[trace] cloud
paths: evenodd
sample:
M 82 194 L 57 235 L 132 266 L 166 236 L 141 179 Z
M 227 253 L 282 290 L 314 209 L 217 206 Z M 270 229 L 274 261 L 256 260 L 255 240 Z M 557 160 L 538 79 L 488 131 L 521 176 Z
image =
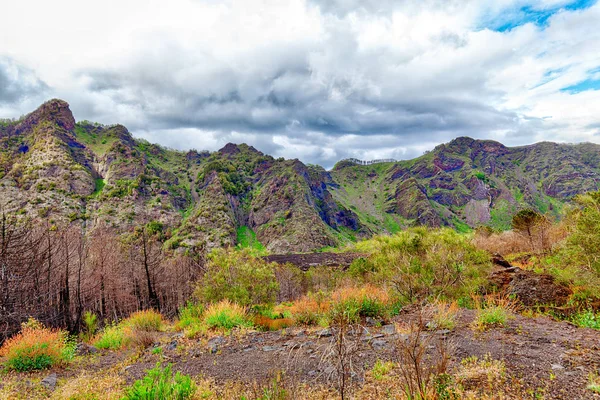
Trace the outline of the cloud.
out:
M 17 63 L 9 57 L 0 57 L 0 105 L 14 105 L 33 97 L 38 98 L 49 90 L 48 86 L 36 76 L 33 71 Z
M 329 166 L 344 157 L 373 158 L 409 158 L 457 136 L 497 139 L 516 146 L 539 140 L 597 140 L 595 124 L 600 123 L 600 90 L 569 90 L 597 80 L 600 63 L 600 32 L 596 29 L 600 8 L 594 1 L 549 0 L 454 0 L 393 1 L 319 0 L 230 0 L 226 1 L 176 0 L 169 2 L 133 0 L 123 4 L 113 0 L 83 4 L 74 0 L 58 0 L 58 6 L 39 5 L 41 17 L 33 15 L 22 35 L 4 41 L 18 26 L 12 20 L 0 27 L 0 53 L 13 54 L 36 71 L 19 72 L 21 82 L 39 82 L 37 93 L 34 85 L 14 86 L 11 96 L 49 92 L 70 102 L 76 118 L 124 124 L 136 135 L 176 148 L 217 149 L 229 141 L 250 143 L 264 152 Z M 60 32 L 49 22 L 60 9 L 74 22 Z M 27 7 L 28 0 L 11 3 L 9 13 L 17 15 Z M 75 15 L 95 14 L 102 24 Z M 1 85 L 0 93 L 10 104 L 21 101 L 5 95 Z M 107 14 L 106 8 L 120 11 Z

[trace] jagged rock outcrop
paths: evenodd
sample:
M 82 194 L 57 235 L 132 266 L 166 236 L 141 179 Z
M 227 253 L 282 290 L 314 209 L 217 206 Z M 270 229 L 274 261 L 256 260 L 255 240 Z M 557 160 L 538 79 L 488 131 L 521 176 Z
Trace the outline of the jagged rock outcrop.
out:
M 351 162 L 341 162 L 330 171 L 295 160 L 275 159 L 245 144 L 228 144 L 217 152 L 175 151 L 137 139 L 122 125 L 103 125 L 86 121 L 76 122 L 67 103 L 61 100 L 51 100 L 20 120 L 0 122 L 0 206 L 25 217 L 86 222 L 89 228 L 103 223 L 125 231 L 150 221 L 161 222 L 170 239 L 168 245 L 174 248 L 189 246 L 233 246 L 239 243 L 241 232 L 250 232 L 271 252 L 311 251 L 380 232 L 394 232 L 409 225 L 448 226 L 465 229 L 483 224 L 506 229 L 513 213 L 524 207 L 530 207 L 559 218 L 564 204 L 577 194 L 598 189 L 600 181 L 600 146 L 592 144 L 566 145 L 547 143 L 511 148 L 496 142 L 460 137 L 414 160 L 357 165 Z

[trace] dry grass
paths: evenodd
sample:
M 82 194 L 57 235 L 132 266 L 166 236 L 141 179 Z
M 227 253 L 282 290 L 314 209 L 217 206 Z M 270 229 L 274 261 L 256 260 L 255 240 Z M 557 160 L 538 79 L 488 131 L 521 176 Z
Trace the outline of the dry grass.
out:
M 253 322 L 256 327 L 266 330 L 274 331 L 286 328 L 295 325 L 295 320 L 291 318 L 277 318 L 275 319 L 260 315 L 255 317 Z
M 463 389 L 466 396 L 474 396 L 495 390 L 501 386 L 506 379 L 506 369 L 504 363 L 499 360 L 493 360 L 489 354 L 482 359 L 474 356 L 462 360 L 460 368 L 455 374 L 456 381 Z
M 512 318 L 512 314 L 518 311 L 518 305 L 516 301 L 502 295 L 489 295 L 485 296 L 472 296 L 476 311 L 476 317 L 472 324 L 473 328 L 478 331 L 483 331 L 491 327 L 500 326 L 505 325 L 508 319 Z
M 97 399 L 116 400 L 121 398 L 123 394 L 123 388 L 126 384 L 124 377 L 120 374 L 114 371 L 97 374 L 93 374 L 85 371 L 75 377 L 70 379 L 59 385 L 50 398 L 54 400 L 80 400 Z
M 435 301 L 431 306 L 431 321 L 428 325 L 428 329 L 444 329 L 453 330 L 456 326 L 456 322 L 459 310 L 458 305 L 456 301 L 449 302 L 439 301 Z
M 289 307 L 289 310 L 293 316 L 294 320 L 299 324 L 308 325 L 315 324 L 319 322 L 323 315 L 329 312 L 331 306 L 329 302 L 319 298 L 306 296 L 296 301 Z
M 531 239 L 518 232 L 514 231 L 492 232 L 485 229 L 479 229 L 474 236 L 473 241 L 474 245 L 479 248 L 490 252 L 505 255 L 528 252 L 539 253 L 547 251 L 553 248 L 566 239 L 570 232 L 569 221 L 565 221 L 551 225 L 545 225 L 533 231 L 533 236 Z
M 67 362 L 70 355 L 66 340 L 67 336 L 66 332 L 59 330 L 46 328 L 35 321 L 31 321 L 27 324 L 23 324 L 21 332 L 6 341 L 0 349 L 0 356 L 5 358 L 5 366 L 9 369 L 13 369 L 19 371 L 25 371 L 45 369 L 60 364 Z

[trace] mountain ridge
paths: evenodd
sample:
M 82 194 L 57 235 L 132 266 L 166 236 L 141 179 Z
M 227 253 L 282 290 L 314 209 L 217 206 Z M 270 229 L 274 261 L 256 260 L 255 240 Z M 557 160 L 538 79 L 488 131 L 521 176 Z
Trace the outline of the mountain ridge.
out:
M 530 207 L 556 218 L 563 214 L 565 206 L 574 195 L 598 189 L 600 181 L 600 146 L 591 143 L 563 144 L 545 142 L 510 148 L 496 141 L 459 137 L 415 159 L 359 165 L 343 160 L 328 171 L 319 166 L 307 165 L 298 160 L 275 159 L 248 145 L 229 143 L 216 152 L 190 150 L 186 152 L 173 150 L 135 138 L 121 125 L 103 125 L 84 121 L 76 122 L 66 101 L 53 99 L 18 121 L 3 120 L 0 126 L 0 206 L 29 218 L 47 217 L 71 222 L 83 221 L 92 228 L 104 224 L 126 231 L 140 224 L 155 221 L 165 228 L 168 246 L 174 249 L 200 245 L 210 247 L 233 246 L 241 242 L 240 235 L 249 230 L 270 252 L 311 251 L 382 232 L 393 232 L 412 225 L 445 226 L 466 230 L 483 224 L 502 229 L 507 228 L 512 214 L 521 208 Z

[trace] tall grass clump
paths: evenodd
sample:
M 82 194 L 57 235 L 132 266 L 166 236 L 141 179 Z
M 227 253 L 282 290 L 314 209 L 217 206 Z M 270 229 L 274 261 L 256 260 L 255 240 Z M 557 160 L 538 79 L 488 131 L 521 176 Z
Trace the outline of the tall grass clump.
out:
M 141 310 L 133 313 L 126 319 L 120 323 L 125 327 L 127 327 L 133 330 L 150 332 L 154 332 L 162 330 L 164 322 L 163 317 L 160 313 L 154 310 Z
M 152 310 L 143 310 L 134 313 L 119 323 L 114 325 L 108 325 L 95 337 L 94 344 L 97 348 L 115 350 L 130 346 L 136 346 L 147 347 L 154 343 L 156 333 L 162 330 L 164 326 L 164 318 L 159 312 Z
M 334 308 L 340 308 L 347 309 L 350 314 L 355 318 L 362 317 L 385 318 L 388 316 L 389 297 L 386 291 L 378 287 L 368 284 L 361 287 L 343 287 L 333 292 L 331 296 L 331 300 Z
M 311 293 L 293 302 L 289 308 L 292 317 L 298 325 L 313 325 L 318 324 L 325 319 L 330 310 L 331 306 L 330 302 L 327 298 L 326 294 L 322 292 L 315 293 Z
M 74 355 L 74 345 L 68 338 L 66 331 L 47 328 L 35 320 L 30 318 L 28 322 L 23 324 L 20 332 L 16 335 L 6 341 L 0 349 L 0 356 L 6 357 L 5 367 L 17 371 L 26 371 L 47 369 L 57 365 L 66 363 L 71 360 Z
M 476 330 L 483 331 L 491 327 L 498 326 L 504 326 L 511 317 L 516 306 L 514 301 L 505 297 L 499 296 L 489 295 L 482 298 L 478 297 L 474 297 L 474 301 L 476 309 L 476 316 L 473 322 L 473 326 Z
M 122 327 L 117 325 L 107 325 L 102 331 L 96 338 L 93 343 L 97 348 L 102 349 L 117 350 L 123 347 L 125 343 L 125 334 Z
M 248 319 L 245 308 L 228 300 L 223 300 L 218 303 L 212 304 L 207 308 L 204 314 L 204 323 L 208 328 L 229 330 L 236 327 L 250 326 L 251 324 Z
M 158 362 L 156 367 L 147 371 L 146 375 L 142 379 L 137 381 L 130 387 L 125 389 L 125 395 L 122 400 L 155 400 L 159 399 L 172 400 L 183 400 L 190 399 L 194 394 L 196 390 L 196 386 L 189 376 L 181 374 L 179 371 L 173 376 L 171 364 L 163 368 Z

